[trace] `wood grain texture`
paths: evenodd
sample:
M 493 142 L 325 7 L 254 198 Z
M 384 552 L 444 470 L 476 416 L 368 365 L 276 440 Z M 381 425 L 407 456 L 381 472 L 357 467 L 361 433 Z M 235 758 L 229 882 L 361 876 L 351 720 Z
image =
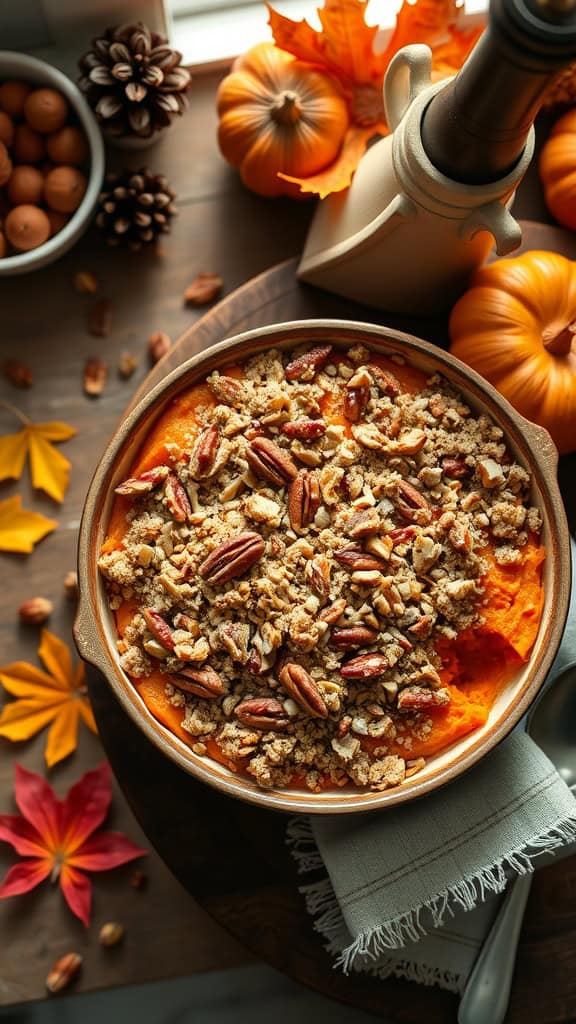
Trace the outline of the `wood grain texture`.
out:
M 2 280 L 0 287 L 0 360 L 17 357 L 31 364 L 35 382 L 30 392 L 18 392 L 0 377 L 0 398 L 14 402 L 34 420 L 64 419 L 80 432 L 60 449 L 72 462 L 71 486 L 61 507 L 31 489 L 26 471 L 20 483 L 0 483 L 0 500 L 20 492 L 26 506 L 58 519 L 60 526 L 29 557 L 0 554 L 0 663 L 36 659 L 39 630 L 18 626 L 15 609 L 27 598 L 42 594 L 56 603 L 49 627 L 70 643 L 73 606 L 63 597 L 63 576 L 74 566 L 78 524 L 88 483 L 107 440 L 135 392 L 163 374 L 185 351 L 175 350 L 147 382 L 146 338 L 158 328 L 177 338 L 196 325 L 186 344 L 200 346 L 252 325 L 256 303 L 261 323 L 302 315 L 349 315 L 342 300 L 303 287 L 295 313 L 293 264 L 286 264 L 252 285 L 249 292 L 225 301 L 207 315 L 182 305 L 183 289 L 200 270 L 213 270 L 224 276 L 225 296 L 274 265 L 293 259 L 301 251 L 314 204 L 265 199 L 248 193 L 217 152 L 214 96 L 220 75 L 208 75 L 194 80 L 189 111 L 159 143 L 143 154 L 109 153 L 110 165 L 147 166 L 168 176 L 179 195 L 179 215 L 158 251 L 133 255 L 107 249 L 93 230 L 59 262 L 30 276 Z M 137 893 L 129 885 L 131 866 L 94 877 L 94 921 L 87 932 L 71 915 L 58 892 L 47 884 L 26 897 L 0 902 L 0 1003 L 6 1005 L 44 997 L 44 977 L 56 957 L 75 948 L 86 957 L 76 991 L 149 981 L 248 961 L 250 948 L 303 982 L 356 1006 L 365 1006 L 403 1023 L 455 1021 L 455 1000 L 449 995 L 391 982 L 386 985 L 335 973 L 304 910 L 293 865 L 282 842 L 285 820 L 229 801 L 194 783 L 158 756 L 120 710 L 102 680 L 91 676 L 90 684 L 103 742 L 82 731 L 77 752 L 48 775 L 59 794 L 107 752 L 129 800 L 116 787 L 110 826 L 126 832 L 140 845 L 154 844 L 166 860 L 152 852 L 146 863 L 149 888 Z M 573 970 L 576 959 L 575 871 L 567 862 L 538 876 L 524 934 L 514 1001 L 514 1021 L 567 1022 L 576 1018 Z M 45 734 L 18 746 L 0 740 L 0 812 L 13 812 L 12 787 L 15 761 L 42 772 Z M 80 269 L 93 271 L 101 282 L 100 295 L 112 300 L 113 322 L 109 338 L 94 338 L 86 332 L 86 316 L 94 300 L 74 293 L 71 278 Z M 104 395 L 92 401 L 81 392 L 84 360 L 96 354 L 108 363 L 110 372 Z M 520 189 L 514 212 L 519 216 L 543 216 L 541 195 L 533 172 Z M 115 950 L 101 950 L 97 937 L 99 925 L 112 918 L 124 922 L 127 940 Z M 139 355 L 141 364 L 130 382 L 118 379 L 116 367 L 123 349 Z M 445 324 L 428 322 L 409 328 L 438 342 L 445 336 Z M 15 861 L 9 846 L 0 843 L 0 875 Z M 17 429 L 11 417 L 0 409 L 0 433 Z M 175 878 L 186 881 L 187 893 Z

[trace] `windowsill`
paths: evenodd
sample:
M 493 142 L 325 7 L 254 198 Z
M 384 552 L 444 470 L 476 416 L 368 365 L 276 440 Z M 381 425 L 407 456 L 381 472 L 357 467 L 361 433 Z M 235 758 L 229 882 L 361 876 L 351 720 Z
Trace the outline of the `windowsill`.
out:
M 198 71 L 227 67 L 235 57 L 258 42 L 273 39 L 267 21 L 267 12 L 263 2 L 258 2 L 236 7 L 173 16 L 171 36 L 173 45 L 183 53 L 184 62 Z M 295 21 L 306 17 L 312 25 L 320 26 L 310 14 L 310 0 L 281 0 L 275 7 Z M 468 27 L 485 22 L 488 0 L 466 0 L 466 10 L 461 21 Z M 381 27 L 378 40 L 383 46 L 387 36 L 393 26 L 395 13 L 400 3 L 396 0 L 392 3 L 387 0 L 385 16 L 380 18 Z M 379 21 L 368 10 L 367 21 L 373 24 Z

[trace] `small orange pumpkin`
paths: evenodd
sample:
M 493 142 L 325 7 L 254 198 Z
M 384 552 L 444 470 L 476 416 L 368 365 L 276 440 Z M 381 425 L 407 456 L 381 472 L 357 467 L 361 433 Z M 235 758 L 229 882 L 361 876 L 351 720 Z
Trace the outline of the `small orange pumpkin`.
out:
M 576 263 L 552 252 L 530 251 L 515 258 L 498 260 L 480 269 L 475 275 L 469 288 L 454 306 L 450 318 L 451 352 L 486 378 L 527 418 L 546 427 L 561 454 L 576 449 Z
M 553 127 L 540 155 L 539 171 L 544 190 L 545 202 L 552 216 L 561 224 L 576 231 L 576 107 L 560 117 Z
M 277 177 L 279 172 L 297 177 L 309 177 L 331 164 L 338 155 L 349 124 L 348 108 L 341 91 L 335 80 L 270 43 L 260 43 L 236 60 L 231 73 L 221 83 L 216 97 L 219 117 L 218 140 L 223 156 L 234 166 L 239 168 L 244 184 L 257 193 L 268 196 L 299 195 L 298 187 Z

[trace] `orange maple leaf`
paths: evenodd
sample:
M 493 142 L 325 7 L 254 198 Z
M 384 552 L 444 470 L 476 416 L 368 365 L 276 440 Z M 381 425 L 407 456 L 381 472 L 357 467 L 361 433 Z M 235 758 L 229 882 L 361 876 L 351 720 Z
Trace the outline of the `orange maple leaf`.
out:
M 400 48 L 410 43 L 424 43 L 432 47 L 434 77 L 439 77 L 435 59 L 438 51 L 440 69 L 446 75 L 454 73 L 461 65 L 479 36 L 481 29 L 464 33 L 459 30 L 458 21 L 464 5 L 458 0 L 405 0 L 398 14 L 395 28 L 385 49 L 378 54 L 374 48 L 379 26 L 367 26 L 365 19 L 367 0 L 324 0 L 324 6 L 317 11 L 322 30 L 316 31 L 304 20 L 296 22 L 280 14 L 268 4 L 269 22 L 276 45 L 300 59 L 314 64 L 339 80 L 350 109 L 351 122 L 337 160 L 309 179 L 279 175 L 300 187 L 301 193 L 311 193 L 322 197 L 348 187 L 359 161 L 372 137 L 386 135 L 389 130 L 385 120 L 382 96 L 383 80 L 391 59 Z
M 46 629 L 43 629 L 38 654 L 48 672 L 26 662 L 16 662 L 0 669 L 0 681 L 6 691 L 18 699 L 6 704 L 0 716 L 0 735 L 12 741 L 25 741 L 50 724 L 45 752 L 46 764 L 50 767 L 70 754 L 76 747 L 79 721 L 81 717 L 92 732 L 97 732 L 85 685 L 85 670 L 82 662 L 73 668 L 70 650 L 64 642 Z

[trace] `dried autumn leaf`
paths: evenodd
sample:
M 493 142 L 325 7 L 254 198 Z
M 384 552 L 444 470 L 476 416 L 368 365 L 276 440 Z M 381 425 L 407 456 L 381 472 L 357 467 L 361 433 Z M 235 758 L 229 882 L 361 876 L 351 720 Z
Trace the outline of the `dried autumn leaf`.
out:
M 331 193 L 347 188 L 370 139 L 388 134 L 382 99 L 383 80 L 390 61 L 398 50 L 409 43 L 426 43 L 432 48 L 434 78 L 454 73 L 461 65 L 480 34 L 480 29 L 464 33 L 459 30 L 458 23 L 463 7 L 458 0 L 405 0 L 397 17 L 396 25 L 388 44 L 382 52 L 376 53 L 374 47 L 379 27 L 366 25 L 365 18 L 367 0 L 326 0 L 317 13 L 322 26 L 320 31 L 315 30 L 304 20 L 296 22 L 280 14 L 268 5 L 269 22 L 276 45 L 302 60 L 311 62 L 339 80 L 350 110 L 351 122 L 337 160 L 310 178 L 298 178 L 279 174 L 284 179 L 299 186 L 302 193 L 311 193 L 324 197 Z
M 8 693 L 18 699 L 5 705 L 0 716 L 0 735 L 11 741 L 27 740 L 45 727 L 50 724 L 45 753 L 46 764 L 50 767 L 70 754 L 76 748 L 78 725 L 81 717 L 91 731 L 97 732 L 85 685 L 85 670 L 82 661 L 73 669 L 71 654 L 66 644 L 47 629 L 43 629 L 38 654 L 47 671 L 42 670 L 26 662 L 17 662 L 0 669 L 0 682 Z
M 32 552 L 35 544 L 57 527 L 56 521 L 21 507 L 21 497 L 17 495 L 0 503 L 0 550 L 9 552 L 26 553 Z
M 63 422 L 53 422 L 34 424 L 12 407 L 3 402 L 4 407 L 19 417 L 24 425 L 22 430 L 15 434 L 0 436 L 0 480 L 20 478 L 28 455 L 33 486 L 44 491 L 56 501 L 62 502 L 69 483 L 70 462 L 53 446 L 53 442 L 63 442 L 74 436 L 77 432 L 74 428 Z
M 17 764 L 15 771 L 15 799 L 21 815 L 0 814 L 0 840 L 9 843 L 24 860 L 10 868 L 0 887 L 0 899 L 28 892 L 49 877 L 52 883 L 59 882 L 64 897 L 70 909 L 88 927 L 90 920 L 91 898 L 91 882 L 83 872 L 108 870 L 147 855 L 147 851 L 139 847 L 121 833 L 99 830 L 108 813 L 112 798 L 110 766 L 104 761 L 99 767 L 86 773 L 68 792 L 64 800 L 59 800 L 45 779 Z

